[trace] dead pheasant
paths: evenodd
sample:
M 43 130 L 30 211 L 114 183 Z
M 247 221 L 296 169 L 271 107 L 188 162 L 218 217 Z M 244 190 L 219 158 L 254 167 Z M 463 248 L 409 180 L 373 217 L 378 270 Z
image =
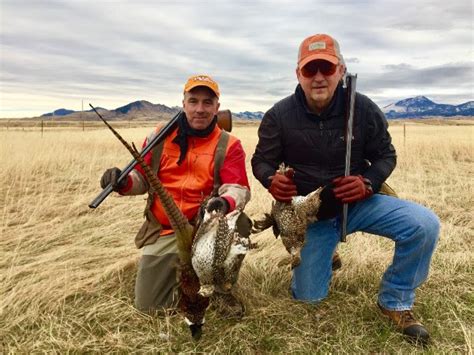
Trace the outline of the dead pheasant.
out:
M 195 271 L 199 278 L 201 286 L 199 293 L 201 296 L 210 297 L 216 288 L 224 291 L 229 291 L 237 281 L 239 271 L 243 260 L 250 246 L 250 241 L 248 237 L 243 237 L 237 232 L 236 223 L 242 211 L 238 209 L 226 215 L 220 212 L 206 212 L 194 238 L 192 249 L 192 264 Z
M 316 216 L 320 205 L 320 193 L 323 188 L 319 188 L 306 196 L 294 196 L 291 203 L 287 203 L 275 201 L 272 204 L 271 214 L 265 213 L 264 219 L 258 221 L 254 221 L 253 226 L 252 233 L 258 233 L 272 226 L 275 237 L 280 236 L 283 243 L 286 249 L 291 255 L 291 267 L 293 268 L 299 265 L 301 260 L 300 252 L 304 245 L 307 226 L 317 220 Z M 276 173 L 286 175 L 290 169 L 282 163 Z
M 199 280 L 191 264 L 191 251 L 194 232 L 194 229 L 184 215 L 176 205 L 172 197 L 163 186 L 150 167 L 146 164 L 133 143 L 132 144 L 133 148 L 115 131 L 101 115 L 97 113 L 101 119 L 129 151 L 143 169 L 147 179 L 160 201 L 167 215 L 176 237 L 179 259 L 178 275 L 181 292 L 179 307 L 183 313 L 192 333 L 192 336 L 196 339 L 200 338 L 202 332 L 201 328 L 204 320 L 204 315 L 209 303 L 209 299 L 199 294 L 200 285 Z

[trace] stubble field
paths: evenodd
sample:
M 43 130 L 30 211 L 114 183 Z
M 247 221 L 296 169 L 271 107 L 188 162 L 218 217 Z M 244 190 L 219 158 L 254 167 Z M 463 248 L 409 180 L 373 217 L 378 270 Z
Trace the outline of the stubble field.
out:
M 89 209 L 88 204 L 100 190 L 99 179 L 105 169 L 113 166 L 124 167 L 131 159 L 127 152 L 110 132 L 104 129 L 58 128 L 45 129 L 42 135 L 38 128 L 1 127 L 0 132 L 0 297 L 0 353 L 56 352 L 194 352 L 217 353 L 315 352 L 400 353 L 424 351 L 404 341 L 377 311 L 376 300 L 378 283 L 393 254 L 393 242 L 372 235 L 358 233 L 348 237 L 348 242 L 339 247 L 344 267 L 334 275 L 329 298 L 317 306 L 292 301 L 288 292 L 291 273 L 288 266 L 276 266 L 287 255 L 281 243 L 268 231 L 252 237 L 259 247 L 247 255 L 240 275 L 238 293 L 246 304 L 247 314 L 240 322 L 220 319 L 214 311 L 208 311 L 202 340 L 194 342 L 180 316 L 154 317 L 139 313 L 133 306 L 133 288 L 139 251 L 134 248 L 133 237 L 141 224 L 145 196 L 129 197 L 111 196 L 96 210 Z M 474 160 L 474 126 L 465 122 L 461 125 L 396 124 L 389 127 L 398 153 L 398 166 L 388 181 L 401 197 L 421 203 L 433 209 L 442 221 L 441 237 L 433 260 L 429 280 L 418 290 L 415 311 L 430 331 L 433 340 L 428 352 L 472 353 L 474 314 L 474 244 L 473 240 Z M 270 209 L 271 197 L 252 176 L 249 162 L 257 140 L 257 125 L 236 125 L 233 131 L 242 141 L 247 154 L 247 166 L 253 197 L 246 210 L 253 219 Z M 151 128 L 133 128 L 123 124 L 119 131 L 128 140 L 140 144 Z

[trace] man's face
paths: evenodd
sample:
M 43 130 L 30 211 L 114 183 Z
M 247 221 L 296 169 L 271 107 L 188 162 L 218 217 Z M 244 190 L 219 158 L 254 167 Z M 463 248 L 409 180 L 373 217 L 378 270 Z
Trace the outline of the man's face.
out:
M 217 113 L 220 105 L 216 96 L 208 87 L 198 86 L 188 92 L 185 92 L 183 102 L 183 109 L 186 115 L 188 122 L 192 129 L 202 130 L 208 127 Z
M 308 63 L 301 69 L 297 68 L 296 72 L 298 80 L 305 94 L 306 100 L 308 105 L 311 110 L 319 114 L 328 106 L 333 96 L 339 82 L 343 78 L 345 67 L 341 64 L 336 65 L 324 60 L 316 60 Z

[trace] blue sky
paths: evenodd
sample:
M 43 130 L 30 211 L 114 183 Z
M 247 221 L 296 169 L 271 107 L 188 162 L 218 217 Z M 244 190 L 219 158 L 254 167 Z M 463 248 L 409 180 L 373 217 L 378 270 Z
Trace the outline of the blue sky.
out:
M 473 10 L 471 0 L 323 1 L 184 1 L 61 0 L 53 1 L 27 0 L 0 0 L 0 118 L 37 116 L 59 108 L 80 110 L 83 103 L 112 109 L 137 100 L 145 100 L 170 106 L 181 105 L 183 84 L 188 76 L 199 73 L 212 75 L 221 86 L 221 107 L 235 111 L 266 111 L 272 104 L 293 92 L 297 83 L 295 71 L 298 46 L 305 37 L 317 33 L 327 33 L 338 39 L 350 72 L 358 74 L 357 89 L 382 106 L 404 98 L 423 94 L 438 103 L 459 104 L 473 99 Z

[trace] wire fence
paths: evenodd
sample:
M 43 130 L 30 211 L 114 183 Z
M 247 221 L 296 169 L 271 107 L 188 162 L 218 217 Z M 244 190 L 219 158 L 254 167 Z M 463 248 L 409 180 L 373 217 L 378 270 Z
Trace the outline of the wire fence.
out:
M 38 131 L 42 134 L 48 131 L 68 130 L 81 131 L 85 131 L 103 129 L 108 129 L 101 121 L 67 121 L 35 120 L 0 120 L 0 130 L 5 131 Z M 113 127 L 118 129 L 131 128 L 156 127 L 160 123 L 165 121 L 161 120 L 149 120 L 145 121 L 130 120 L 126 121 L 108 121 Z
M 0 119 L 0 131 L 36 131 L 41 133 L 42 135 L 49 131 L 59 131 L 63 130 L 80 131 L 88 131 L 106 129 L 108 128 L 99 120 L 76 120 L 72 121 L 60 120 L 16 119 Z M 166 119 L 153 120 L 107 120 L 115 129 L 155 127 L 169 121 Z M 237 120 L 233 117 L 232 124 L 238 126 L 243 126 L 259 124 L 260 120 Z

